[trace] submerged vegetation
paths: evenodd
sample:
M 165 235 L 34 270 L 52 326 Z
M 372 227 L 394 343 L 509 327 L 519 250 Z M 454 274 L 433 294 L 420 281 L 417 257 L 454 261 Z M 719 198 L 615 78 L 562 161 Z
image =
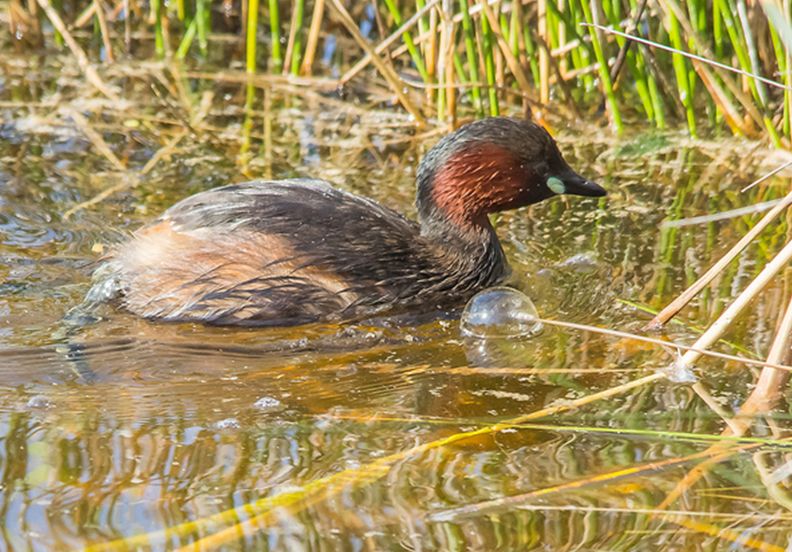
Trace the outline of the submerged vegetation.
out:
M 150 0 L 95 0 L 89 1 L 9 0 L 10 25 L 19 45 L 70 48 L 90 78 L 104 93 L 108 92 L 90 63 L 101 60 L 106 65 L 123 56 L 183 59 L 198 67 L 218 48 L 244 66 L 246 73 L 300 77 L 319 75 L 336 77 L 322 84 L 341 87 L 352 85 L 367 65 L 372 65 L 400 103 L 419 123 L 429 117 L 452 122 L 461 114 L 496 115 L 506 106 L 523 103 L 542 116 L 548 111 L 593 118 L 602 105 L 613 130 L 621 133 L 625 121 L 645 121 L 661 130 L 679 120 L 695 138 L 705 129 L 723 130 L 747 137 L 765 137 L 777 147 L 790 148 L 792 137 L 792 9 L 788 0 L 658 0 L 550 1 L 418 0 L 407 2 L 344 3 L 340 0 L 297 0 L 290 2 L 247 0 Z

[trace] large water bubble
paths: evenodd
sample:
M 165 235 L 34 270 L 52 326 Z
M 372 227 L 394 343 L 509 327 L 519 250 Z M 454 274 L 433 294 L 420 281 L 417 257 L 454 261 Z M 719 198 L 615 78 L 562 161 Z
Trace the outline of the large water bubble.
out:
M 541 332 L 542 328 L 536 308 L 530 298 L 523 293 L 514 289 L 506 287 L 493 287 L 482 291 L 477 294 L 467 303 L 460 321 L 460 330 L 465 337 L 485 338 L 500 338 L 531 337 Z

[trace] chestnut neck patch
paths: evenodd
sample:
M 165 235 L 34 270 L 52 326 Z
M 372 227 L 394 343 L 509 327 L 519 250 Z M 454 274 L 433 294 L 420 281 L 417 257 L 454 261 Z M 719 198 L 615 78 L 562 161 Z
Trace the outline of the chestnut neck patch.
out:
M 504 146 L 490 143 L 474 143 L 450 155 L 434 175 L 431 197 L 437 209 L 449 219 L 460 225 L 478 222 L 489 213 L 519 206 L 519 199 L 523 192 L 528 173 L 526 168 L 515 154 Z

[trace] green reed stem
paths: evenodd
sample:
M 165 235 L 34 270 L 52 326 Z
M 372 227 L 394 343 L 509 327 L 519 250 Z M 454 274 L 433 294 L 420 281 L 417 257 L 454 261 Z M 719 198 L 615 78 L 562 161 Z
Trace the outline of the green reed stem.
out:
M 523 38 L 526 54 L 527 55 L 531 72 L 534 83 L 538 83 L 540 78 L 537 48 L 531 33 L 531 26 L 527 25 L 523 25 L 522 28 Z
M 516 2 L 512 8 L 510 20 L 509 39 L 513 55 L 518 59 L 520 59 L 520 55 L 525 54 L 521 48 L 521 29 L 523 25 L 523 15 L 520 7 Z
M 738 12 L 737 6 L 734 1 L 726 0 L 713 0 L 721 6 L 719 12 L 723 19 L 726 28 L 730 43 L 737 58 L 739 66 L 742 70 L 752 72 L 753 68 L 751 61 L 745 36 L 741 32 L 743 26 L 735 19 L 734 14 Z M 764 105 L 763 97 L 759 92 L 757 88 L 755 79 L 747 79 L 747 83 L 756 102 L 760 105 Z
M 466 56 L 469 70 L 468 73 L 470 81 L 474 83 L 471 89 L 471 94 L 474 108 L 478 116 L 483 116 L 483 112 L 480 88 L 477 83 L 480 82 L 480 74 L 478 64 L 479 57 L 476 52 L 474 29 L 469 12 L 468 0 L 459 0 L 459 5 L 462 16 L 462 27 Z M 456 70 L 460 75 L 464 74 L 460 67 Z
M 598 70 L 603 90 L 609 107 L 612 124 L 617 134 L 623 133 L 623 124 L 618 104 L 613 89 L 609 68 L 602 44 L 598 32 L 592 28 L 590 33 L 592 46 L 599 66 Z M 586 21 L 590 24 L 595 23 L 592 11 L 586 0 L 581 0 L 580 2 Z
M 98 17 L 94 16 L 92 22 L 92 33 L 94 42 L 98 44 L 101 39 L 101 31 L 98 19 Z
M 61 49 L 64 47 L 65 43 L 62 35 L 57 29 L 53 28 L 53 39 L 58 48 Z M 55 10 L 60 13 L 63 11 L 62 0 L 52 0 L 52 5 Z
M 714 46 L 714 52 L 717 58 L 722 59 L 724 54 L 724 47 L 725 43 L 723 33 L 723 21 L 721 13 L 721 3 L 717 1 L 712 1 L 712 39 Z
M 641 57 L 642 62 L 644 65 L 645 69 L 650 76 L 648 80 L 649 93 L 652 103 L 655 122 L 656 126 L 660 129 L 666 128 L 665 109 L 664 101 L 657 82 L 654 77 L 652 72 L 648 71 L 645 59 Z
M 247 17 L 246 48 L 246 70 L 248 74 L 255 74 L 257 69 L 256 58 L 257 36 L 258 24 L 259 0 L 249 0 L 248 4 Z
M 707 26 L 705 6 L 702 0 L 688 0 L 688 6 L 689 18 L 695 32 L 700 36 L 706 35 L 707 31 Z M 688 81 L 691 94 L 695 98 L 697 82 L 698 78 L 694 68 L 691 65 L 688 71 Z M 696 51 L 696 43 L 693 36 L 689 36 L 687 43 L 689 51 Z M 713 107 L 714 103 L 708 95 L 707 97 L 710 102 Z
M 697 137 L 696 122 L 692 94 L 688 77 L 688 67 L 686 59 L 681 54 L 673 53 L 672 58 L 673 66 L 681 101 L 685 110 L 689 132 L 692 137 Z M 683 41 L 681 36 L 679 23 L 673 14 L 669 13 L 669 34 L 673 48 L 684 50 Z
M 784 82 L 787 88 L 786 87 L 784 95 L 783 128 L 785 133 L 791 145 L 792 143 L 792 58 L 787 50 L 785 57 L 785 60 L 786 67 L 784 72 L 785 78 Z
M 581 71 L 589 68 L 592 64 L 592 49 L 590 45 L 578 31 L 580 18 L 585 16 L 581 12 L 579 3 L 573 1 L 568 4 L 569 12 L 562 12 L 553 2 L 549 1 L 546 3 L 548 15 L 552 14 L 560 21 L 566 25 L 567 41 L 578 40 L 579 46 L 573 49 L 569 54 L 574 69 Z M 583 85 L 584 90 L 590 91 L 595 89 L 595 81 L 591 73 L 581 74 L 579 78 Z
M 165 49 L 162 22 L 162 9 L 161 0 L 151 0 L 150 4 L 151 14 L 154 21 L 155 29 L 155 51 L 158 57 L 162 59 L 165 55 Z
M 786 71 L 786 57 L 784 47 L 779 37 L 777 30 L 772 22 L 767 26 L 770 32 L 771 42 L 773 47 L 773 51 L 775 55 L 775 61 L 778 67 L 779 72 L 782 76 Z
M 496 85 L 495 64 L 493 52 L 494 42 L 494 38 L 487 18 L 483 16 L 480 19 L 482 34 L 482 50 L 485 66 L 486 80 L 488 87 L 489 111 L 491 116 L 498 116 L 500 112 Z
M 195 20 L 197 21 L 196 28 L 198 39 L 200 53 L 205 56 L 208 52 L 208 39 L 210 22 L 211 16 L 209 7 L 207 4 L 208 0 L 197 0 L 196 5 L 196 9 Z
M 437 49 L 438 53 L 436 63 L 440 66 L 435 68 L 435 81 L 438 86 L 436 96 L 436 111 L 438 121 L 444 121 L 446 118 L 446 109 L 445 74 L 444 61 L 440 64 L 440 58 L 445 55 L 443 47 L 442 29 L 443 25 L 442 23 L 438 26 L 441 30 L 438 39 L 439 46 Z
M 742 30 L 742 34 L 747 52 L 748 61 L 749 63 L 748 70 L 758 75 L 762 75 L 762 69 L 759 62 L 757 50 L 749 22 L 746 8 L 744 0 L 737 0 L 737 10 Z M 756 91 L 756 98 L 762 106 L 766 106 L 768 101 L 766 88 L 763 82 L 752 79 L 753 85 Z
M 461 83 L 466 84 L 471 82 L 468 78 L 466 74 L 466 70 L 463 64 L 461 57 L 455 53 L 453 59 L 454 64 L 456 73 Z
M 518 17 L 520 12 L 516 9 L 513 9 L 509 20 L 508 39 L 511 51 L 514 57 L 519 60 L 520 52 L 520 35 L 519 31 L 521 23 Z
M 418 24 L 419 35 L 424 35 L 428 32 L 429 28 L 429 24 L 426 15 L 425 15 L 418 19 Z M 426 4 L 426 0 L 416 0 L 416 11 L 419 11 L 425 8 Z M 421 52 L 425 55 L 426 50 L 425 43 L 421 43 Z
M 647 117 L 647 119 L 656 121 L 654 110 L 654 105 L 649 88 L 647 73 L 645 66 L 638 65 L 641 61 L 637 59 L 635 54 L 631 48 L 626 57 L 628 67 L 635 80 L 635 88 L 642 106 Z
M 416 68 L 424 82 L 430 81 L 423 59 L 414 42 L 412 35 L 409 31 L 405 31 L 402 35 L 405 44 Z M 394 21 L 395 26 L 401 26 L 403 22 L 401 14 L 394 0 L 384 0 L 390 14 Z
M 783 102 L 782 129 L 788 140 L 792 145 L 792 126 L 790 122 L 792 115 L 792 76 L 792 28 L 792 0 L 782 0 L 780 6 L 768 2 L 761 5 L 767 16 L 777 62 L 782 79 L 787 88 L 784 92 Z
M 628 61 L 631 61 L 630 67 L 633 75 L 637 78 L 637 75 L 645 75 L 644 82 L 646 83 L 647 91 L 652 108 L 653 119 L 656 126 L 661 129 L 666 128 L 665 107 L 663 99 L 655 74 L 646 58 L 646 48 L 635 44 L 628 52 Z M 630 0 L 630 12 L 637 15 L 638 9 L 638 0 Z M 638 24 L 636 21 L 636 31 Z
M 740 66 L 743 70 L 751 66 L 742 40 L 739 33 L 739 28 L 732 14 L 737 10 L 734 4 L 726 1 L 728 0 L 713 0 L 713 3 L 718 6 L 718 13 L 722 18 L 729 38 L 729 42 L 732 47 L 737 58 Z
M 654 110 L 654 105 L 649 88 L 648 80 L 650 75 L 639 54 L 636 53 L 636 48 L 628 48 L 626 55 L 626 64 L 634 80 L 635 89 L 648 120 L 656 121 Z M 623 18 L 620 1 L 607 1 L 603 3 L 603 9 L 610 24 L 613 28 L 618 28 Z M 625 38 L 616 35 L 615 40 L 620 49 L 624 47 L 627 42 Z M 626 70 L 622 67 L 622 71 Z
M 268 4 L 269 10 L 269 17 L 271 40 L 271 56 L 272 66 L 270 69 L 271 72 L 280 72 L 283 66 L 283 60 L 281 50 L 280 22 L 279 13 L 278 0 L 269 0 Z
M 197 18 L 194 17 L 187 27 L 178 47 L 176 54 L 178 59 L 185 59 L 196 35 L 197 29 Z
M 293 4 L 293 8 L 295 11 L 294 20 L 294 24 L 296 28 L 290 31 L 295 33 L 292 48 L 290 54 L 290 70 L 293 75 L 298 75 L 300 69 L 302 46 L 302 34 L 304 19 L 304 0 L 295 0 Z
M 727 29 L 741 68 L 745 71 L 761 74 L 761 68 L 744 1 L 740 0 L 735 1 L 731 0 L 724 6 L 729 9 L 722 12 Z M 758 109 L 762 114 L 762 121 L 771 139 L 776 147 L 781 147 L 781 140 L 768 112 L 768 101 L 767 90 L 764 84 L 750 77 L 747 82 Z M 738 16 L 739 23 L 736 22 L 733 15 L 736 12 Z
M 747 11 L 744 0 L 737 0 L 737 10 L 743 32 L 743 36 L 746 45 L 751 72 L 757 75 L 762 75 L 762 69 L 759 59 L 758 51 L 756 46 L 748 19 Z M 780 137 L 768 113 L 768 100 L 767 89 L 763 83 L 755 79 L 750 79 L 752 86 L 752 90 L 763 115 L 763 122 L 772 142 L 776 148 L 781 148 L 782 146 Z

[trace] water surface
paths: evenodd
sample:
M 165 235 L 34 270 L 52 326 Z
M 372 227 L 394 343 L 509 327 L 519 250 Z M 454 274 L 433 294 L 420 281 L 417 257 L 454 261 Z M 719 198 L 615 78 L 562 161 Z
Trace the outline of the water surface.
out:
M 3 550 L 77 549 L 147 534 L 130 545 L 167 549 L 199 543 L 203 548 L 293 550 L 460 550 L 721 548 L 753 538 L 767 545 L 786 547 L 791 517 L 759 467 L 784 459 L 778 445 L 738 452 L 719 464 L 670 508 L 680 516 L 661 515 L 656 509 L 696 461 L 679 461 L 712 443 L 667 432 L 717 435 L 726 425 L 688 386 L 661 380 L 562 414 L 489 433 L 454 436 L 635 380 L 669 364 L 675 352 L 633 341 L 549 327 L 536 339 L 472 341 L 461 336 L 455 311 L 436 318 L 402 318 L 336 326 L 243 330 L 148 322 L 107 307 L 98 323 L 66 331 L 62 318 L 81 301 L 100 252 L 187 195 L 222 184 L 258 177 L 322 176 L 342 188 L 365 194 L 412 216 L 415 164 L 441 132 L 414 135 L 403 115 L 271 91 L 267 111 L 255 111 L 246 124 L 235 86 L 190 80 L 196 99 L 209 92 L 210 113 L 197 135 L 188 134 L 133 186 L 136 173 L 182 129 L 169 110 L 148 98 L 117 107 L 75 100 L 68 85 L 31 78 L 42 67 L 7 64 L 0 99 L 0 508 Z M 598 128 L 557 128 L 560 144 L 571 164 L 609 189 L 608 199 L 559 198 L 496 218 L 497 229 L 514 270 L 515 284 L 533 299 L 542 316 L 636 332 L 651 317 L 636 307 L 661 308 L 705 270 L 758 219 L 756 215 L 672 229 L 661 228 L 662 222 L 727 210 L 782 196 L 787 181 L 776 177 L 744 194 L 738 190 L 771 165 L 751 144 L 728 141 L 691 143 L 678 134 L 647 136 L 638 128 L 618 142 Z M 788 239 L 787 225 L 774 225 L 661 335 L 689 345 Z M 791 282 L 789 272 L 775 280 L 727 335 L 719 350 L 759 358 L 766 356 L 774 326 Z M 727 412 L 740 405 L 756 375 L 745 364 L 704 359 L 696 371 Z M 82 111 L 129 170 L 117 171 L 62 109 Z M 114 185 L 118 192 L 65 218 L 64 212 Z M 591 478 L 651 462 L 656 467 L 596 483 Z M 460 513 L 458 508 L 516 496 L 513 502 Z M 130 92 L 145 90 L 151 76 L 130 77 Z

